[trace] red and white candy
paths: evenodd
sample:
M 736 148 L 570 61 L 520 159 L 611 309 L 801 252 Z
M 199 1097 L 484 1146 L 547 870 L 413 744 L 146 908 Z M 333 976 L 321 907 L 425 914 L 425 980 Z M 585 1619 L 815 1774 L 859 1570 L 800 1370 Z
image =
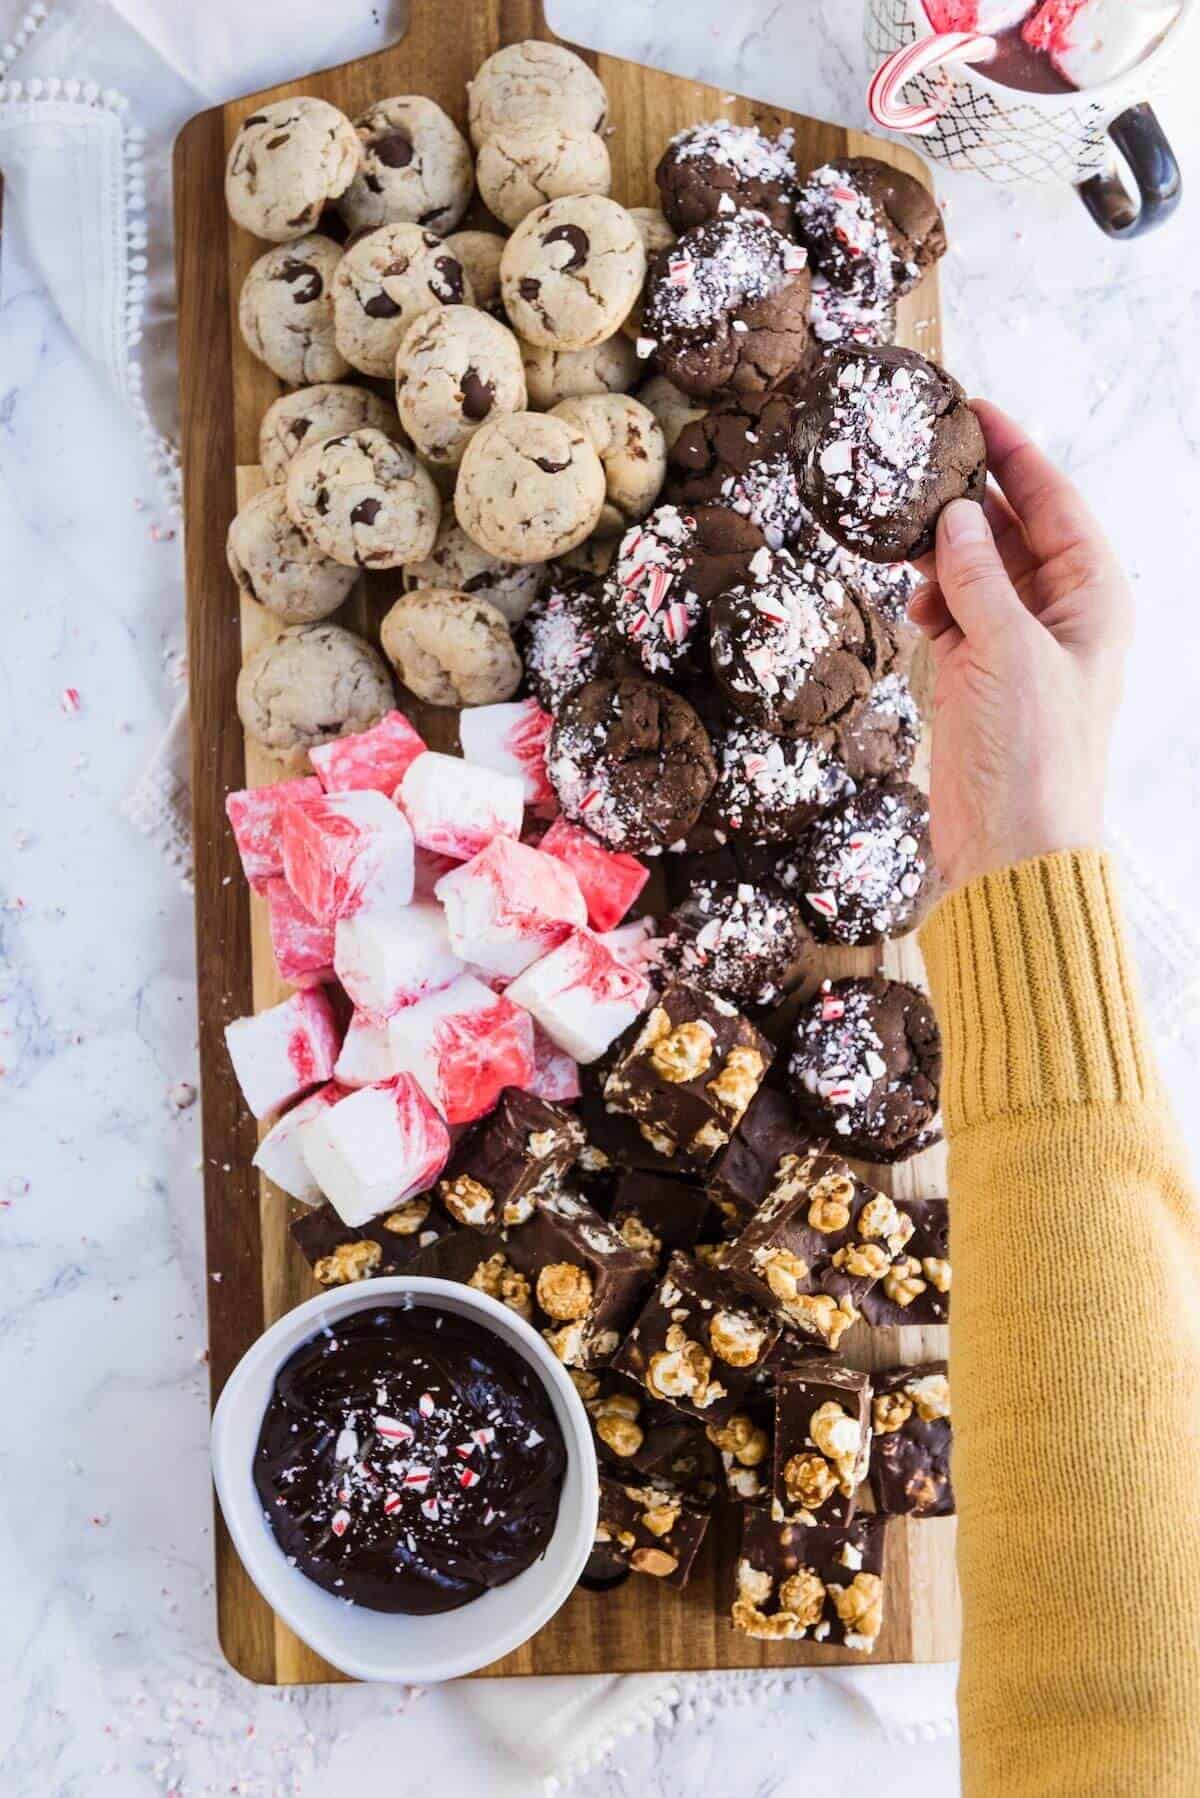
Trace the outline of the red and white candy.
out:
M 1013 28 L 1021 24 L 1033 8 L 1036 0 L 925 0 L 925 10 L 935 31 L 942 32 L 977 32 L 990 34 Z
M 575 876 L 587 906 L 587 921 L 596 932 L 609 931 L 621 922 L 649 879 L 649 870 L 632 855 L 609 850 L 587 831 L 559 817 L 551 826 L 538 845 L 542 853 L 560 859 Z
M 333 968 L 355 1006 L 383 1018 L 450 984 L 463 970 L 463 963 L 452 947 L 442 906 L 426 900 L 391 911 L 369 907 L 337 922 L 334 935 Z
M 254 890 L 263 891 L 268 880 L 283 874 L 283 864 L 280 824 L 283 807 L 293 799 L 318 796 L 321 791 L 320 782 L 311 776 L 232 792 L 226 796 L 225 807 L 246 878 Z
M 435 895 L 444 907 L 450 945 L 461 959 L 488 976 L 514 977 L 562 940 L 571 928 L 586 923 L 586 903 L 574 876 L 563 863 L 537 849 L 508 838 L 495 838 L 483 851 L 439 881 Z
M 310 750 L 309 757 L 326 792 L 337 793 L 361 789 L 372 789 L 390 797 L 410 764 L 427 749 L 425 742 L 406 717 L 394 709 L 367 730 L 320 745 Z
M 532 698 L 521 701 L 474 707 L 463 711 L 459 723 L 459 737 L 463 755 L 468 763 L 480 765 L 522 780 L 525 805 L 542 810 L 556 806 L 556 797 L 546 772 L 546 748 L 553 720 Z
M 410 1075 L 403 1073 L 391 1081 L 355 1091 L 308 1123 L 300 1132 L 301 1149 L 315 1182 L 346 1224 L 356 1228 L 414 1195 L 427 1190 L 444 1167 L 451 1146 L 448 1130 L 426 1094 Z
M 334 926 L 313 918 L 300 903 L 283 877 L 277 875 L 266 882 L 265 889 L 271 945 L 279 975 L 296 988 L 325 984 L 333 978 Z
M 591 931 L 575 930 L 557 948 L 533 964 L 507 990 L 507 997 L 530 1012 L 554 1042 L 579 1063 L 596 1061 L 647 1005 L 650 988 L 645 978 L 622 963 Z
M 225 1029 L 226 1044 L 245 1102 L 258 1119 L 269 1115 L 332 1078 L 341 1036 L 325 988 L 303 990 L 268 1010 L 232 1021 Z
M 282 812 L 283 873 L 298 900 L 315 918 L 328 922 L 351 916 L 363 907 L 396 908 L 408 904 L 413 894 L 414 855 L 412 830 L 402 812 L 377 791 L 361 790 L 290 801 Z
M 292 1198 L 309 1205 L 319 1205 L 322 1195 L 303 1156 L 300 1144 L 300 1132 L 307 1123 L 347 1095 L 336 1082 L 331 1082 L 311 1094 L 283 1114 L 263 1139 L 253 1159 L 253 1165 Z
M 493 1109 L 505 1085 L 527 1088 L 534 1072 L 532 1020 L 505 996 L 498 995 L 471 974 L 464 974 L 447 988 L 396 1014 L 389 1022 L 389 1041 L 394 1065 L 412 1075 L 450 1124 L 467 1123 Z
M 549 1102 L 569 1103 L 581 1097 L 581 1087 L 578 1064 L 575 1059 L 557 1046 L 535 1020 L 533 1030 L 534 1054 L 534 1072 L 527 1089 L 531 1093 Z
M 461 861 L 469 860 L 497 836 L 520 837 L 524 810 L 524 782 L 516 777 L 429 750 L 409 766 L 394 796 L 407 817 L 417 844 L 422 848 Z
M 351 1017 L 334 1070 L 335 1079 L 342 1087 L 354 1089 L 381 1083 L 391 1078 L 395 1072 L 392 1062 L 386 1020 L 364 1011 L 356 1011 Z

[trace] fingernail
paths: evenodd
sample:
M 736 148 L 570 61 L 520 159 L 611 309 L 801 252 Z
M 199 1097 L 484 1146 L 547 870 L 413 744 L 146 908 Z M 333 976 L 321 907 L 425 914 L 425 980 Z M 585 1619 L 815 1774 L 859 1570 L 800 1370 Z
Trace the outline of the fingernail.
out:
M 953 545 L 977 543 L 985 540 L 989 534 L 989 528 L 982 508 L 977 502 L 964 499 L 955 499 L 943 510 L 940 520 L 940 529 L 946 541 Z

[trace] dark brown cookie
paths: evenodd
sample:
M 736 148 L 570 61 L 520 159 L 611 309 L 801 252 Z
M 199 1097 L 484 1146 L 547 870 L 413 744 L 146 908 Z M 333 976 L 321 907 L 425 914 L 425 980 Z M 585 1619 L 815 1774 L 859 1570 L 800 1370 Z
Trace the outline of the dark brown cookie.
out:
M 796 553 L 812 560 L 848 587 L 889 623 L 895 625 L 915 642 L 918 634 L 907 618 L 907 606 L 920 585 L 920 576 L 909 563 L 881 563 L 870 561 L 842 545 L 821 526 L 805 507 L 792 545 Z
M 822 348 L 854 343 L 865 345 L 885 345 L 894 342 L 897 326 L 896 304 L 893 295 L 886 293 L 865 297 L 856 289 L 849 290 L 835 286 L 825 275 L 813 274 L 810 306 L 810 321 L 814 337 Z
M 611 848 L 652 855 L 683 842 L 713 789 L 716 773 L 711 744 L 698 716 L 682 697 L 657 683 L 639 678 L 593 679 L 564 702 L 550 739 L 546 768 L 566 816 L 585 826 Z
M 676 245 L 652 257 L 646 286 L 643 347 L 655 354 L 660 371 L 686 393 L 704 398 L 726 389 L 737 394 L 758 394 L 780 386 L 808 363 L 814 351 L 809 319 L 810 279 L 805 252 L 754 213 L 741 213 L 713 220 L 686 233 Z
M 788 1069 L 792 1093 L 801 1122 L 816 1135 L 827 1135 L 841 1152 L 872 1162 L 892 1162 L 905 1159 L 939 1138 L 936 1127 L 941 1069 L 941 1045 L 937 1024 L 927 997 L 912 985 L 878 976 L 828 982 L 797 1018 Z
M 712 667 L 732 706 L 753 723 L 777 736 L 806 737 L 819 728 L 851 720 L 871 692 L 874 639 L 869 642 L 863 614 L 845 587 L 810 563 L 797 561 L 785 549 L 768 555 L 767 566 L 755 569 L 755 578 L 714 599 L 710 617 Z
M 669 453 L 664 499 L 689 507 L 718 504 L 742 514 L 760 529 L 771 548 L 789 544 L 809 516 L 800 499 L 790 448 L 793 399 L 783 392 L 727 400 L 683 428 Z
M 769 555 L 762 533 L 747 519 L 724 507 L 706 507 L 690 512 L 664 504 L 627 532 L 603 586 L 602 606 L 616 637 L 650 673 L 664 674 L 699 668 L 706 639 L 710 604 L 728 587 L 748 579 L 752 562 Z
M 867 945 L 904 934 L 917 926 L 938 891 L 929 833 L 929 807 L 926 795 L 908 783 L 892 780 L 848 796 L 812 824 L 795 854 L 780 870 L 780 877 L 799 904 L 809 928 L 818 941 L 854 946 Z
M 669 975 L 742 1005 L 773 1006 L 797 979 L 803 965 L 812 955 L 812 944 L 797 903 L 771 882 L 758 885 L 743 881 L 715 882 L 697 882 L 665 921 L 661 965 Z
M 807 384 L 796 408 L 793 441 L 796 471 L 802 495 L 819 522 L 835 539 L 869 560 L 884 563 L 915 560 L 932 550 L 938 517 L 950 500 L 963 497 L 982 501 L 987 483 L 986 448 L 981 427 L 960 385 L 940 367 L 908 349 L 848 346 L 828 352 Z
M 912 176 L 872 157 L 837 159 L 813 171 L 803 184 L 795 206 L 795 229 L 809 250 L 813 267 L 836 287 L 859 294 L 865 300 L 908 292 L 946 250 L 945 228 L 933 194 Z
M 903 777 L 911 770 L 920 738 L 921 718 L 907 678 L 899 672 L 891 672 L 875 684 L 862 708 L 836 729 L 837 756 L 851 781 L 861 783 Z
M 671 139 L 655 171 L 663 212 L 676 231 L 682 233 L 711 220 L 745 210 L 760 212 L 780 232 L 790 235 L 793 225 L 793 207 L 797 190 L 797 173 L 792 157 L 793 134 L 789 128 L 774 140 L 755 127 L 720 119 L 687 127 Z

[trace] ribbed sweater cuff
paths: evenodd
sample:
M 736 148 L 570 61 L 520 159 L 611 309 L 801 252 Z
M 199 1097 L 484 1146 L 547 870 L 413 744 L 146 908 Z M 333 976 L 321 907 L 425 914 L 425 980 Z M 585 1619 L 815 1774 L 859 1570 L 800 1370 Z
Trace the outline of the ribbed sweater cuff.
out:
M 1154 1073 L 1143 1033 L 1135 982 L 1124 942 L 1111 865 L 1099 852 L 1081 851 L 1041 857 L 979 878 L 944 899 L 922 930 L 920 939 L 944 1043 L 943 1114 L 948 1136 L 988 1120 L 1065 1105 L 1136 1102 L 1152 1096 Z

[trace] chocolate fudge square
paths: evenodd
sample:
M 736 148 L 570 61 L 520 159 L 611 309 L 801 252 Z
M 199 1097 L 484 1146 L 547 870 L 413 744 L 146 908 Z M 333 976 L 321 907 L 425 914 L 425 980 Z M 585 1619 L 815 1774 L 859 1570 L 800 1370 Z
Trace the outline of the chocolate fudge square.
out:
M 609 1558 L 624 1559 L 633 1571 L 650 1575 L 677 1589 L 686 1584 L 708 1526 L 709 1515 L 703 1508 L 692 1503 L 682 1491 L 664 1482 L 628 1483 L 601 1472 L 596 1544 Z
M 727 1419 L 736 1411 L 777 1336 L 778 1324 L 741 1298 L 723 1276 L 677 1253 L 614 1359 L 612 1368 L 632 1379 L 652 1396 L 706 1422 Z
M 553 1191 L 567 1174 L 584 1142 L 578 1121 L 565 1109 L 512 1086 L 503 1090 L 496 1109 L 473 1126 L 458 1143 L 436 1189 L 443 1205 L 457 1223 L 477 1228 L 517 1225 L 529 1219 L 541 1194 Z
M 646 1171 L 629 1171 L 620 1176 L 610 1213 L 610 1222 L 631 1249 L 644 1255 L 657 1272 L 662 1270 L 673 1251 L 691 1251 L 699 1240 L 711 1209 L 707 1194 L 700 1186 Z
M 952 1427 L 947 1363 L 939 1362 L 873 1376 L 875 1393 L 872 1410 L 874 1431 L 870 1459 L 870 1481 L 880 1513 L 927 1517 L 953 1515 L 955 1504 L 951 1476 Z
M 742 1533 L 732 1614 L 733 1627 L 747 1636 L 765 1640 L 812 1640 L 871 1654 L 876 1645 L 883 1621 L 883 1572 L 886 1519 L 861 1515 L 844 1527 L 814 1526 L 774 1521 L 765 1506 L 747 1505 L 742 1508 Z
M 777 1170 L 785 1155 L 809 1155 L 818 1146 L 800 1127 L 792 1100 L 773 1086 L 763 1086 L 751 1101 L 746 1114 L 723 1149 L 716 1154 L 704 1182 L 708 1195 L 721 1214 L 730 1233 L 735 1233 L 748 1223 L 771 1188 Z
M 568 1367 L 589 1367 L 609 1360 L 638 1309 L 652 1277 L 652 1269 L 587 1201 L 570 1190 L 542 1194 L 531 1217 L 505 1233 L 507 1256 L 514 1269 L 528 1279 L 538 1324 L 555 1354 Z
M 643 1021 L 632 1042 L 617 1059 L 604 1085 L 605 1104 L 612 1110 L 634 1120 L 644 1137 L 676 1172 L 703 1172 L 727 1143 L 759 1089 L 774 1052 L 771 1044 L 729 1003 L 683 982 L 669 988 Z
M 654 1401 L 631 1381 L 608 1370 L 595 1371 L 571 1369 L 571 1377 L 584 1402 L 592 1427 L 599 1461 L 628 1478 L 631 1472 L 652 1480 L 665 1480 L 705 1505 L 713 1501 L 719 1480 L 719 1459 L 702 1426 L 666 1404 Z
M 867 1375 L 830 1360 L 817 1360 L 802 1371 L 785 1374 L 776 1381 L 771 1513 L 774 1520 L 833 1526 L 846 1525 L 854 1515 L 857 1487 L 866 1476 L 870 1444 L 870 1410 L 871 1384 Z
M 304 1255 L 320 1285 L 330 1287 L 412 1270 L 412 1263 L 454 1227 L 428 1193 L 408 1199 L 398 1207 L 360 1227 L 347 1226 L 331 1205 L 325 1204 L 301 1215 L 290 1224 L 290 1233 Z
M 706 1433 L 709 1441 L 719 1454 L 728 1498 L 737 1503 L 760 1502 L 769 1499 L 771 1489 L 772 1443 L 774 1423 L 774 1408 L 770 1398 L 750 1396 L 740 1409 L 724 1422 L 708 1424 Z
M 913 1223 L 913 1230 L 903 1253 L 862 1301 L 862 1313 L 872 1327 L 948 1323 L 950 1312 L 951 1266 L 949 1242 L 949 1205 L 945 1199 L 897 1201 L 897 1209 Z
M 776 1380 L 785 1373 L 804 1369 L 815 1359 L 828 1358 L 828 1348 L 820 1338 L 807 1336 L 786 1325 L 761 1368 L 758 1378 L 759 1385 L 773 1392 Z
M 902 1254 L 914 1227 L 892 1200 L 861 1181 L 842 1160 L 830 1154 L 815 1153 L 804 1157 L 784 1156 L 770 1192 L 732 1246 L 724 1265 L 730 1278 L 782 1322 L 836 1350 L 845 1330 L 858 1320 L 863 1297 Z

